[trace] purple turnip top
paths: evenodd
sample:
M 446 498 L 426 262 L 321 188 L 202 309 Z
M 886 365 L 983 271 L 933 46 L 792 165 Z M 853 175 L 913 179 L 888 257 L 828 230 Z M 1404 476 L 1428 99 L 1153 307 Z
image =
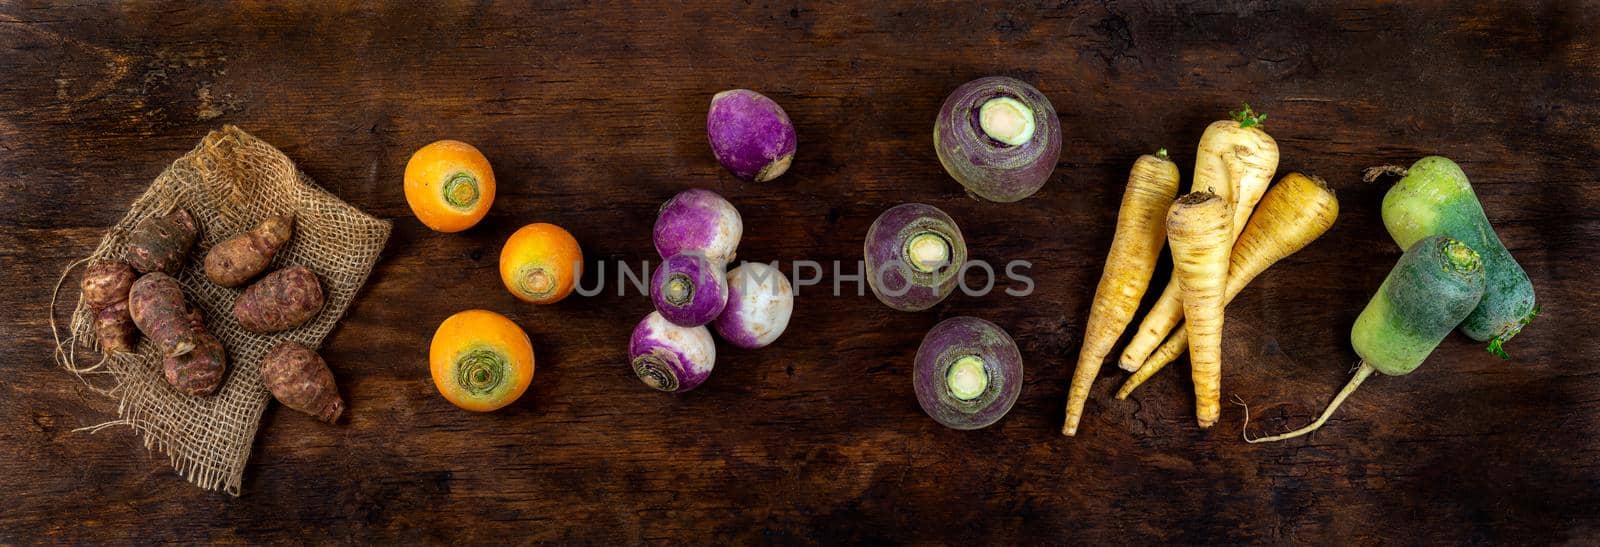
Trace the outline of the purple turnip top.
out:
M 734 206 L 717 193 L 702 189 L 690 189 L 676 195 L 662 205 L 653 230 L 654 244 L 661 257 L 666 258 L 689 251 L 697 251 L 713 262 L 724 265 L 733 260 L 742 235 L 742 219 Z
M 715 330 L 728 342 L 741 348 L 752 349 L 764 347 L 774 342 L 785 331 L 793 311 L 794 302 L 792 285 L 779 269 L 767 264 L 751 262 L 740 265 L 727 273 L 728 297 L 727 306 L 714 322 Z
M 964 240 L 953 220 L 941 210 L 927 204 L 907 203 L 888 209 L 877 218 L 870 228 L 864 246 L 865 275 L 875 295 L 889 307 L 904 311 L 920 311 L 939 303 L 952 292 L 957 283 L 957 274 L 968 257 Z
M 914 388 L 921 406 L 928 415 L 945 426 L 962 430 L 983 428 L 996 422 L 1009 412 L 1019 395 L 1023 381 L 1023 366 L 1019 350 L 1010 336 L 993 322 L 973 317 L 954 317 L 941 322 L 927 333 L 917 353 L 913 375 Z
M 636 374 L 644 383 L 660 391 L 685 392 L 696 388 L 707 379 L 713 368 L 715 360 L 715 346 L 709 331 L 704 327 L 687 328 L 674 325 L 656 312 L 651 312 L 633 331 L 629 347 L 630 364 Z
M 723 311 L 728 299 L 728 289 L 721 264 L 714 264 L 694 251 L 668 257 L 652 276 L 651 295 L 654 305 L 664 318 L 680 326 L 691 327 L 705 325 L 718 317 Z
M 995 202 L 1014 202 L 1030 196 L 1046 183 L 1060 158 L 1061 146 L 1060 122 L 1048 98 L 1026 82 L 1007 77 L 987 77 L 971 81 L 959 87 L 947 98 L 937 117 L 934 138 L 936 152 L 947 172 L 973 195 Z
M 738 178 L 748 181 L 763 182 L 776 178 L 788 169 L 795 154 L 797 139 L 793 125 L 785 111 L 775 102 L 760 93 L 743 89 L 735 89 L 718 93 L 713 97 L 707 116 L 707 132 L 713 152 L 718 161 Z

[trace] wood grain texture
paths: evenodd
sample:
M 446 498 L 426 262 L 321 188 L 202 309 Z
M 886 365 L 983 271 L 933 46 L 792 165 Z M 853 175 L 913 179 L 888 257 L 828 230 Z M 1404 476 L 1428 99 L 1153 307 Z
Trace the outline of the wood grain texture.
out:
M 1134 2 L 859 3 L 847 6 L 752 2 L 617 5 L 205 4 L 4 3 L 0 16 L 0 276 L 0 491 L 0 541 L 509 541 L 803 543 L 819 542 L 1532 543 L 1600 541 L 1600 353 L 1592 333 L 1600 226 L 1600 11 L 1594 3 Z M 332 428 L 275 404 L 267 411 L 240 499 L 190 487 L 127 429 L 73 432 L 115 417 L 115 406 L 51 363 L 46 297 L 63 266 L 84 254 L 167 163 L 222 123 L 234 123 L 279 147 L 336 196 L 397 224 L 371 281 L 323 350 L 349 403 L 348 420 Z M 1305 424 L 1348 378 L 1348 328 L 1400 252 L 1385 234 L 1377 209 L 1386 186 L 1359 182 L 1360 168 L 1443 153 L 1463 165 L 1501 236 L 1534 280 L 1545 314 L 1508 347 L 1516 360 L 1501 363 L 1456 334 L 1414 375 L 1370 380 L 1315 437 L 1261 447 L 1238 440 L 1244 413 L 1229 404 L 1214 430 L 1195 429 L 1185 364 L 1157 377 L 1127 402 L 1110 397 L 1124 373 L 1105 367 L 1077 438 L 1058 435 L 1066 389 L 1128 168 L 1138 155 L 1166 146 L 1188 177 L 1200 131 L 1243 100 L 1268 113 L 1285 169 L 1324 176 L 1342 197 L 1342 218 L 1321 240 L 1263 274 L 1229 307 L 1223 390 L 1252 402 L 1254 432 Z M 741 259 L 856 261 L 868 226 L 880 211 L 907 200 L 935 204 L 959 221 L 974 259 L 1029 259 L 1038 292 L 1027 298 L 954 296 L 928 313 L 894 313 L 872 298 L 803 287 L 790 331 L 771 348 L 744 352 L 723 344 L 716 373 L 701 389 L 677 398 L 648 391 L 624 366 L 628 332 L 651 307 L 644 295 L 575 297 L 549 308 L 521 304 L 500 286 L 495 268 L 499 245 L 518 225 L 543 220 L 569 228 L 593 262 L 654 258 L 648 234 L 658 203 L 691 186 L 718 190 L 739 207 L 747 225 Z M 1022 77 L 1051 97 L 1064 125 L 1065 149 L 1052 181 L 1034 197 L 1008 206 L 972 201 L 941 169 L 931 145 L 932 118 L 948 91 L 990 73 Z M 1024 394 L 1005 421 L 977 433 L 944 430 L 918 409 L 909 375 L 920 336 L 943 317 L 984 316 L 1012 332 L 1028 364 Z M 495 415 L 466 414 L 435 395 L 425 364 L 427 340 L 440 319 L 471 306 L 504 312 L 534 337 L 539 369 L 529 397 Z M 410 217 L 399 182 L 409 152 L 440 137 L 474 142 L 493 161 L 501 192 L 487 220 L 465 234 L 433 234 Z M 710 95 L 733 86 L 761 90 L 787 108 L 801 139 L 792 169 L 772 184 L 741 184 L 714 164 L 702 128 Z

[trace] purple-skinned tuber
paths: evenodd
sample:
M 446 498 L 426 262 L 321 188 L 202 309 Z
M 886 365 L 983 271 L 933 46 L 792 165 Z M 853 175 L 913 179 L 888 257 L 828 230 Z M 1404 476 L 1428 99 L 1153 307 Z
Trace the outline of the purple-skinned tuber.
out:
M 719 163 L 739 178 L 746 181 L 763 182 L 771 180 L 783 174 L 790 166 L 796 150 L 797 139 L 794 127 L 789 117 L 778 104 L 760 93 L 743 89 L 735 89 L 718 93 L 712 99 L 707 118 L 707 132 L 713 152 Z
M 687 252 L 698 252 L 714 263 L 724 266 L 733 260 L 743 232 L 742 218 L 732 204 L 715 192 L 701 189 L 689 189 L 678 194 L 663 204 L 653 229 L 653 240 L 659 254 L 663 259 Z
M 959 87 L 948 97 L 937 116 L 934 137 L 936 152 L 946 171 L 973 195 L 989 201 L 1014 202 L 1030 196 L 1042 187 L 1049 178 L 1060 157 L 1062 141 L 1060 122 L 1048 98 L 1029 84 L 1009 77 L 987 77 L 971 81 Z
M 727 302 L 729 293 L 723 267 L 708 260 L 693 251 L 668 257 L 652 276 L 651 297 L 656 309 L 665 318 L 678 326 L 693 327 L 705 325 L 721 315 Z
M 324 360 L 311 348 L 294 341 L 283 341 L 271 349 L 263 359 L 261 367 L 262 383 L 279 402 L 292 409 L 315 417 L 325 423 L 335 423 L 343 412 L 344 406 L 331 371 Z
M 1023 365 L 1019 350 L 1011 337 L 994 323 L 974 317 L 954 317 L 941 322 L 927 333 L 917 352 L 913 374 L 914 388 L 922 409 L 937 422 L 953 429 L 968 430 L 986 427 L 1000 420 L 1012 407 L 1019 396 L 1023 381 Z
M 695 389 L 709 377 L 715 362 L 715 345 L 709 332 L 705 327 L 681 327 L 668 321 L 657 312 L 651 312 L 633 331 L 629 347 L 630 364 L 636 375 L 647 385 L 661 391 L 680 393 Z
M 768 264 L 751 262 L 740 265 L 727 273 L 728 297 L 726 307 L 713 323 L 714 328 L 723 339 L 736 346 L 748 349 L 756 349 L 772 344 L 785 330 L 793 313 L 794 297 L 792 285 L 782 272 Z
M 865 274 L 869 286 L 880 301 L 894 309 L 904 311 L 920 311 L 938 304 L 954 290 L 959 272 L 967 257 L 967 251 L 962 235 L 952 219 L 942 211 L 929 205 L 908 202 L 894 207 L 881 214 L 869 228 L 864 247 Z

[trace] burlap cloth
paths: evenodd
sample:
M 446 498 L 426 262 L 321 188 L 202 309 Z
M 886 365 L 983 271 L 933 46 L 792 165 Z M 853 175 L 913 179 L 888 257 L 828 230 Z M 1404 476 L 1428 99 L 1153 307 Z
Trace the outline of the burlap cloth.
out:
M 143 218 L 163 214 L 175 206 L 186 208 L 201 224 L 202 233 L 185 268 L 176 276 L 190 301 L 203 309 L 206 325 L 228 348 L 228 369 L 221 389 L 213 396 L 193 397 L 179 393 L 164 381 L 159 352 L 148 340 L 141 340 L 136 353 L 89 358 L 90 352 L 76 353 L 77 345 L 96 349 L 91 314 L 80 299 L 72 315 L 67 339 L 58 341 L 57 360 L 96 390 L 117 400 L 120 419 L 88 429 L 96 430 L 113 425 L 128 425 L 142 434 L 146 447 L 164 451 L 179 474 L 200 487 L 239 495 L 244 470 L 263 411 L 270 397 L 260 379 L 260 363 L 267 350 L 281 340 L 296 340 L 316 349 L 338 322 L 371 271 L 389 235 L 391 224 L 368 215 L 321 189 L 276 148 L 230 125 L 207 135 L 197 147 L 172 163 L 133 204 L 121 221 L 108 231 L 88 261 L 122 258 L 127 234 Z M 205 278 L 201 262 L 210 246 L 247 229 L 269 215 L 292 211 L 298 215 L 295 232 L 287 247 L 275 257 L 269 271 L 294 263 L 310 267 L 322 280 L 326 303 L 316 318 L 300 328 L 267 336 L 242 330 L 230 313 L 239 291 L 214 285 Z M 63 274 L 74 286 L 79 276 Z

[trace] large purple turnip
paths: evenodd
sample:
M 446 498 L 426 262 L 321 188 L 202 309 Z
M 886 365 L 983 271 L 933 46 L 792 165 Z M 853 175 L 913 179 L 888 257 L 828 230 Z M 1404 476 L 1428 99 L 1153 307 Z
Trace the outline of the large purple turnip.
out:
M 959 87 L 947 98 L 937 117 L 934 135 L 936 153 L 947 172 L 975 196 L 995 202 L 1014 202 L 1032 195 L 1047 181 L 1060 157 L 1062 141 L 1060 123 L 1048 98 L 1027 83 L 1008 77 L 987 77 L 971 81 Z
M 881 214 L 869 228 L 864 247 L 865 274 L 872 292 L 885 304 L 900 311 L 920 311 L 939 303 L 951 293 L 958 282 L 957 275 L 968 257 L 963 237 L 952 218 L 934 206 L 908 202 L 894 207 Z
M 989 321 L 972 317 L 954 317 L 941 322 L 927 333 L 917 352 L 913 376 L 914 388 L 921 406 L 928 415 L 941 424 L 954 429 L 966 430 L 983 428 L 996 422 L 1009 412 L 1019 395 L 1023 381 L 1023 365 L 1019 350 L 1011 337 L 1002 329 Z

